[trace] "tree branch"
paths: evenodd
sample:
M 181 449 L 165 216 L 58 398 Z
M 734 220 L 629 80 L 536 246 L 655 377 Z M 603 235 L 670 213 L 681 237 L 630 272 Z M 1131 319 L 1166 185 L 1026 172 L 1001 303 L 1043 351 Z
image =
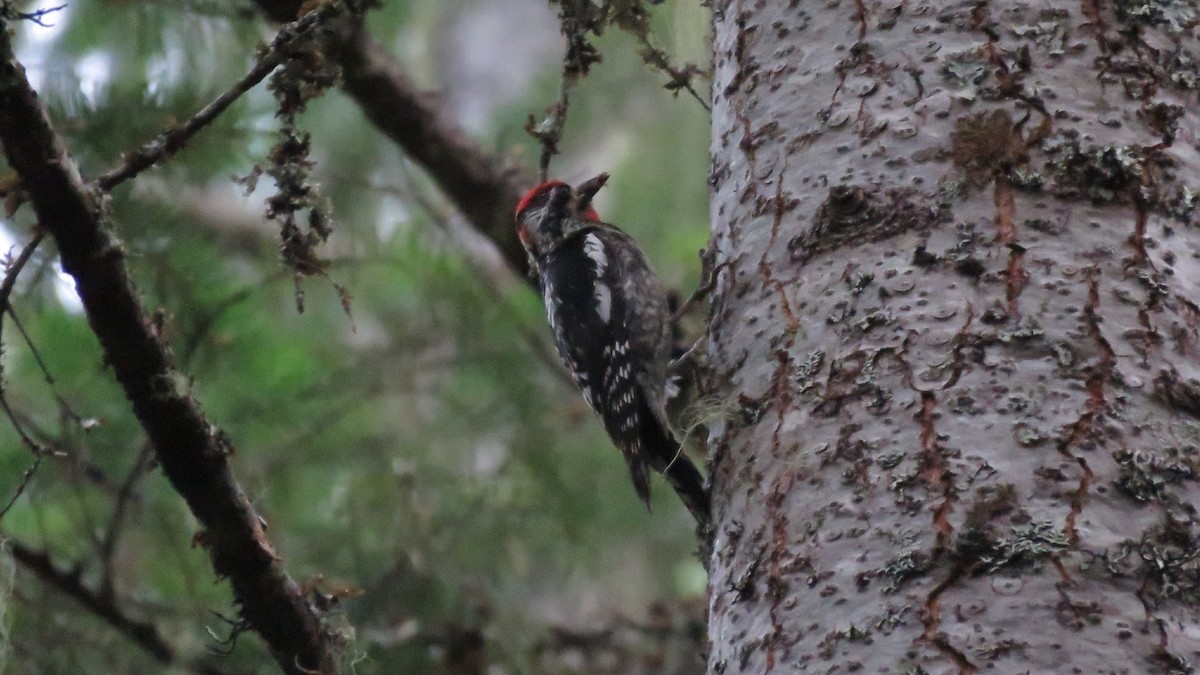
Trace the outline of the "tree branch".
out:
M 110 596 L 94 592 L 83 584 L 77 570 L 64 570 L 57 567 L 46 552 L 36 550 L 9 539 L 6 543 L 17 563 L 46 583 L 77 602 L 127 637 L 156 660 L 164 664 L 181 664 L 181 659 L 152 623 L 137 620 L 126 615 Z M 198 661 L 190 664 L 192 670 L 203 675 L 225 675 L 225 671 L 209 663 Z
M 4 517 L 25 490 L 47 452 L 46 448 L 33 440 L 19 420 L 7 399 L 7 392 L 4 382 L 3 364 L 0 362 L 0 408 L 9 419 L 25 446 L 33 452 L 36 458 L 33 464 L 26 470 L 11 499 L 0 511 L 0 520 Z M 44 237 L 44 233 L 39 230 L 32 239 L 21 251 L 16 258 L 8 262 L 4 278 L 0 285 L 0 335 L 3 330 L 3 313 L 11 309 L 10 298 L 19 275 Z
M 424 168 L 461 213 L 482 233 L 496 245 L 508 262 L 520 276 L 527 279 L 527 257 L 515 233 L 513 214 L 517 203 L 532 180 L 513 165 L 481 148 L 451 117 L 432 95 L 419 92 L 408 74 L 368 33 L 359 21 L 345 21 L 337 27 L 330 39 L 330 54 L 343 69 L 343 89 L 358 105 L 370 122 Z
M 123 157 L 121 165 L 99 176 L 95 182 L 100 189 L 108 191 L 182 149 L 190 138 L 214 120 L 240 97 L 262 81 L 281 63 L 293 45 L 331 17 L 345 10 L 340 3 L 329 2 L 280 28 L 267 50 L 259 58 L 252 68 L 232 87 L 200 110 L 182 125 L 173 127 Z
M 231 440 L 207 421 L 181 375 L 173 366 L 169 351 L 147 316 L 129 277 L 121 244 L 112 231 L 99 192 L 84 183 L 14 55 L 6 26 L 0 21 L 0 146 L 30 197 L 38 221 L 57 242 L 64 270 L 73 276 L 90 325 L 100 341 L 106 357 L 153 446 L 163 471 L 205 529 L 200 540 L 207 546 L 216 574 L 229 578 L 245 619 L 263 638 L 286 673 L 330 673 L 336 669 L 337 638 L 327 631 L 297 583 L 286 574 L 264 531 L 263 523 L 232 474 L 227 458 L 233 451 Z
M 442 191 L 475 228 L 495 244 L 509 265 L 528 282 L 526 255 L 515 233 L 513 213 L 522 194 L 533 183 L 533 178 L 502 157 L 486 151 L 447 113 L 432 94 L 420 92 L 403 68 L 370 35 L 359 20 L 343 20 L 337 24 L 328 40 L 329 54 L 343 69 L 343 89 L 373 125 L 425 169 Z M 271 20 L 292 21 L 302 5 L 302 0 L 255 0 L 258 6 Z
M 116 495 L 113 511 L 99 545 L 100 570 L 99 594 L 105 598 L 112 598 L 114 594 L 114 556 L 118 540 L 123 530 L 126 513 L 130 504 L 134 499 L 134 491 L 141 478 L 149 472 L 151 467 L 149 462 L 153 453 L 153 447 L 144 445 Z
M 66 5 L 62 5 L 41 9 L 31 12 L 23 12 L 17 11 L 9 0 L 4 0 L 0 5 L 0 18 L 11 21 L 16 20 L 27 20 L 43 27 L 50 27 L 54 24 L 50 24 L 45 21 L 46 16 L 64 9 Z

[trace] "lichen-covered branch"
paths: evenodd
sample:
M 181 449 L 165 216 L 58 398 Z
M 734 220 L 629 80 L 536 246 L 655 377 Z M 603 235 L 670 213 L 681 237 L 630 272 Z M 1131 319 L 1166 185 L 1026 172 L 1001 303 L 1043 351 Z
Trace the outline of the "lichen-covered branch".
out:
M 329 38 L 328 53 L 342 69 L 343 89 L 357 104 L 367 119 L 430 175 L 442 191 L 473 226 L 495 244 L 509 265 L 526 279 L 527 259 L 514 230 L 512 213 L 523 192 L 534 179 L 503 158 L 484 149 L 454 120 L 433 95 L 420 91 L 403 67 L 372 37 L 359 21 L 343 20 Z M 274 21 L 289 21 L 294 19 L 302 4 L 301 0 L 255 0 L 258 7 Z
M 95 183 L 103 190 L 109 190 L 169 157 L 183 148 L 192 136 L 209 124 L 242 96 L 260 82 L 283 62 L 295 44 L 308 36 L 325 21 L 345 10 L 341 3 L 331 2 L 280 28 L 272 42 L 246 74 L 228 90 L 216 98 L 181 125 L 174 126 L 123 157 L 120 165 L 98 177 Z
M 204 417 L 183 376 L 173 367 L 170 353 L 145 311 L 129 277 L 121 243 L 113 233 L 99 191 L 85 184 L 14 55 L 6 26 L 0 25 L 0 144 L 8 162 L 18 174 L 38 220 L 58 245 L 64 270 L 72 276 L 90 324 L 101 343 L 107 364 L 111 367 L 155 449 L 160 467 L 205 529 L 198 539 L 207 547 L 216 573 L 229 579 L 245 620 L 264 638 L 282 669 L 287 673 L 335 672 L 337 638 L 328 631 L 298 584 L 287 575 L 265 533 L 263 523 L 232 474 L 228 459 L 233 450 L 231 440 Z

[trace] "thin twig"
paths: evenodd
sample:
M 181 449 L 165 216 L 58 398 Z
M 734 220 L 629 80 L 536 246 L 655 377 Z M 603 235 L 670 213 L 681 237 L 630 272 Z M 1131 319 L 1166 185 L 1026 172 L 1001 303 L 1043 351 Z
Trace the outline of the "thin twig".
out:
M 39 456 L 45 453 L 46 449 L 31 438 L 17 419 L 16 415 L 3 392 L 3 388 L 0 386 L 0 406 L 13 425 L 21 439 L 23 444 L 34 452 L 35 456 Z
M 10 315 L 42 371 L 46 382 L 50 385 L 52 392 L 62 411 L 77 423 L 82 423 L 82 418 L 77 415 L 57 390 L 55 381 L 39 352 L 22 324 L 17 317 L 11 303 L 11 296 L 18 277 L 44 238 L 45 232 L 38 227 L 31 239 L 12 262 L 8 266 L 0 286 L 0 315 L 5 312 Z M 3 395 L 3 375 L 2 364 L 0 364 L 0 396 Z M 2 317 L 0 317 L 0 337 L 2 337 L 3 326 Z
M 547 110 L 548 116 L 540 124 L 536 123 L 534 116 L 530 114 L 525 127 L 526 132 L 535 138 L 541 147 L 539 163 L 539 171 L 540 181 L 548 180 L 550 162 L 553 156 L 559 152 L 558 146 L 565 126 L 567 113 L 569 106 L 569 94 L 574 82 L 564 75 L 560 83 L 560 90 L 558 98 Z
M 204 661 L 184 662 L 153 624 L 135 619 L 127 615 L 112 597 L 97 593 L 82 583 L 80 576 L 81 566 L 77 565 L 67 570 L 55 565 L 47 552 L 34 549 L 11 539 L 6 542 L 11 549 L 14 560 L 22 567 L 80 604 L 127 637 L 156 660 L 165 664 L 181 664 L 202 675 L 222 675 L 227 672 L 222 668 Z
M 66 571 L 55 566 L 48 553 L 33 549 L 19 542 L 8 540 L 14 559 L 23 567 L 83 605 L 99 617 L 103 618 L 120 632 L 128 636 L 160 662 L 171 663 L 175 658 L 173 651 L 164 641 L 153 626 L 127 617 L 108 599 L 103 598 L 84 586 L 77 571 Z
M 729 267 L 727 263 L 714 264 L 715 258 L 715 250 L 710 248 L 700 252 L 701 264 L 701 285 L 674 311 L 672 319 L 673 323 L 678 323 L 691 312 L 698 303 L 706 298 L 715 288 L 720 273 Z
M 642 55 L 646 62 L 656 67 L 671 77 L 670 81 L 664 86 L 668 90 L 676 93 L 681 89 L 686 90 L 707 112 L 711 113 L 711 106 L 696 90 L 692 84 L 693 77 L 703 73 L 695 65 L 687 64 L 681 68 L 673 65 L 664 51 L 657 47 L 650 41 L 648 32 L 634 32 L 643 48 Z
M 44 453 L 36 453 L 34 461 L 24 472 L 21 479 L 8 502 L 0 511 L 0 521 L 2 521 L 9 511 L 15 504 L 22 495 L 39 467 L 46 454 Z
M 231 294 L 216 304 L 215 308 L 201 315 L 192 330 L 182 336 L 183 347 L 180 351 L 180 365 L 185 368 L 190 368 L 196 352 L 203 342 L 206 336 L 223 316 L 227 312 L 239 304 L 249 299 L 254 291 L 269 283 L 273 279 L 269 277 L 258 284 L 246 287 Z M 289 277 L 290 270 L 284 270 Z M 280 276 L 280 272 L 270 276 Z
M 48 15 L 64 9 L 67 5 L 65 4 L 53 7 L 40 9 L 32 12 L 21 12 L 16 10 L 9 1 L 5 1 L 0 4 L 0 16 L 7 20 L 28 20 L 40 26 L 49 28 L 53 25 L 46 23 L 44 19 Z
M 48 453 L 52 459 L 65 459 L 72 474 L 82 476 L 87 482 L 108 494 L 115 495 L 119 488 L 102 467 L 81 457 L 72 440 L 60 435 L 54 435 L 44 428 L 28 413 L 14 409 L 14 414 L 26 430 L 29 436 L 42 446 L 53 449 Z
M 77 424 L 83 426 L 85 420 L 72 409 L 70 405 L 57 390 L 57 383 L 49 370 L 48 366 L 12 307 L 9 306 L 7 312 L 16 327 L 26 345 L 30 350 L 43 375 L 44 379 L 51 389 L 52 394 L 59 406 L 61 411 Z
M 143 447 L 129 473 L 117 492 L 113 511 L 100 545 L 100 553 L 101 575 L 99 592 L 102 597 L 111 600 L 114 595 L 114 582 L 113 565 L 114 553 L 125 519 L 126 512 L 138 480 L 145 475 L 149 466 L 149 461 L 153 455 L 153 447 L 147 443 Z
M 579 79 L 587 75 L 591 66 L 601 60 L 600 54 L 587 39 L 588 23 L 575 15 L 574 6 L 565 2 L 561 7 L 559 16 L 561 32 L 566 39 L 567 47 L 564 55 L 559 97 L 547 110 L 549 116 L 539 124 L 531 114 L 525 126 L 525 131 L 535 138 L 542 147 L 539 165 L 541 180 L 547 180 L 551 158 L 558 153 L 558 146 L 565 126 L 570 92 Z
M 498 259 L 503 255 L 494 248 L 493 243 L 468 225 L 462 215 L 448 206 L 435 201 L 414 186 L 406 173 L 401 184 L 395 187 L 373 186 L 417 205 L 435 225 L 456 243 L 456 247 L 469 264 L 468 269 L 477 277 L 481 287 L 490 297 L 507 319 L 520 326 L 518 330 L 533 355 L 542 362 L 564 383 L 573 389 L 574 384 L 559 358 L 541 335 L 528 329 L 505 297 L 504 288 L 520 283 L 519 275 L 507 265 L 491 263 L 479 249 L 488 246 Z
M 98 177 L 94 183 L 102 190 L 108 191 L 182 149 L 191 137 L 210 123 L 243 95 L 264 80 L 285 58 L 292 47 L 328 19 L 343 12 L 343 3 L 329 2 L 280 28 L 270 45 L 251 69 L 230 89 L 205 106 L 182 125 L 169 129 L 137 149 L 126 154 L 121 165 Z
M 43 231 L 38 230 L 17 256 L 8 266 L 0 286 L 0 310 L 11 310 L 10 298 L 19 275 L 44 237 Z M 32 439 L 18 419 L 7 399 L 3 379 L 3 364 L 0 360 L 0 406 L 13 425 L 24 445 L 34 452 L 36 459 L 30 470 L 36 470 L 45 451 L 45 447 Z M 32 475 L 28 469 L 18 488 L 18 493 L 12 498 L 14 503 L 30 479 Z M 3 312 L 0 311 L 0 345 L 2 346 Z
M 3 280 L 0 284 L 0 312 L 9 308 L 9 300 L 18 276 L 44 238 L 44 232 L 39 228 L 35 232 L 33 237 L 30 241 L 7 267 Z

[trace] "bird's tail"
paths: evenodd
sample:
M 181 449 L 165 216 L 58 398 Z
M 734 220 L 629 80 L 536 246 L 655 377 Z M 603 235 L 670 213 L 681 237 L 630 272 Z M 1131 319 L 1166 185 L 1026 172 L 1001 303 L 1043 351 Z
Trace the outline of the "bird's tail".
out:
M 669 431 L 665 429 L 656 416 L 651 414 L 642 414 L 641 437 L 647 462 L 651 468 L 660 473 L 672 487 L 701 527 L 707 527 L 710 517 L 710 492 L 701 473 Z M 649 507 L 648 491 L 643 497 Z

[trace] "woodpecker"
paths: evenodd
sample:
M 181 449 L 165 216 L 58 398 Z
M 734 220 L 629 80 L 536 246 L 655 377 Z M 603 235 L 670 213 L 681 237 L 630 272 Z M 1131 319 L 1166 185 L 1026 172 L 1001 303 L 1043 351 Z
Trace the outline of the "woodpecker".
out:
M 515 211 L 517 230 L 539 284 L 557 350 L 590 408 L 596 413 L 627 464 L 636 493 L 650 509 L 649 470 L 654 469 L 667 479 L 701 527 L 708 525 L 710 496 L 698 469 L 684 453 L 669 428 L 666 415 L 668 369 L 672 338 L 671 315 L 665 290 L 635 241 L 618 227 L 602 221 L 590 202 L 609 177 L 602 173 L 574 188 L 560 181 L 543 182 L 524 195 Z

